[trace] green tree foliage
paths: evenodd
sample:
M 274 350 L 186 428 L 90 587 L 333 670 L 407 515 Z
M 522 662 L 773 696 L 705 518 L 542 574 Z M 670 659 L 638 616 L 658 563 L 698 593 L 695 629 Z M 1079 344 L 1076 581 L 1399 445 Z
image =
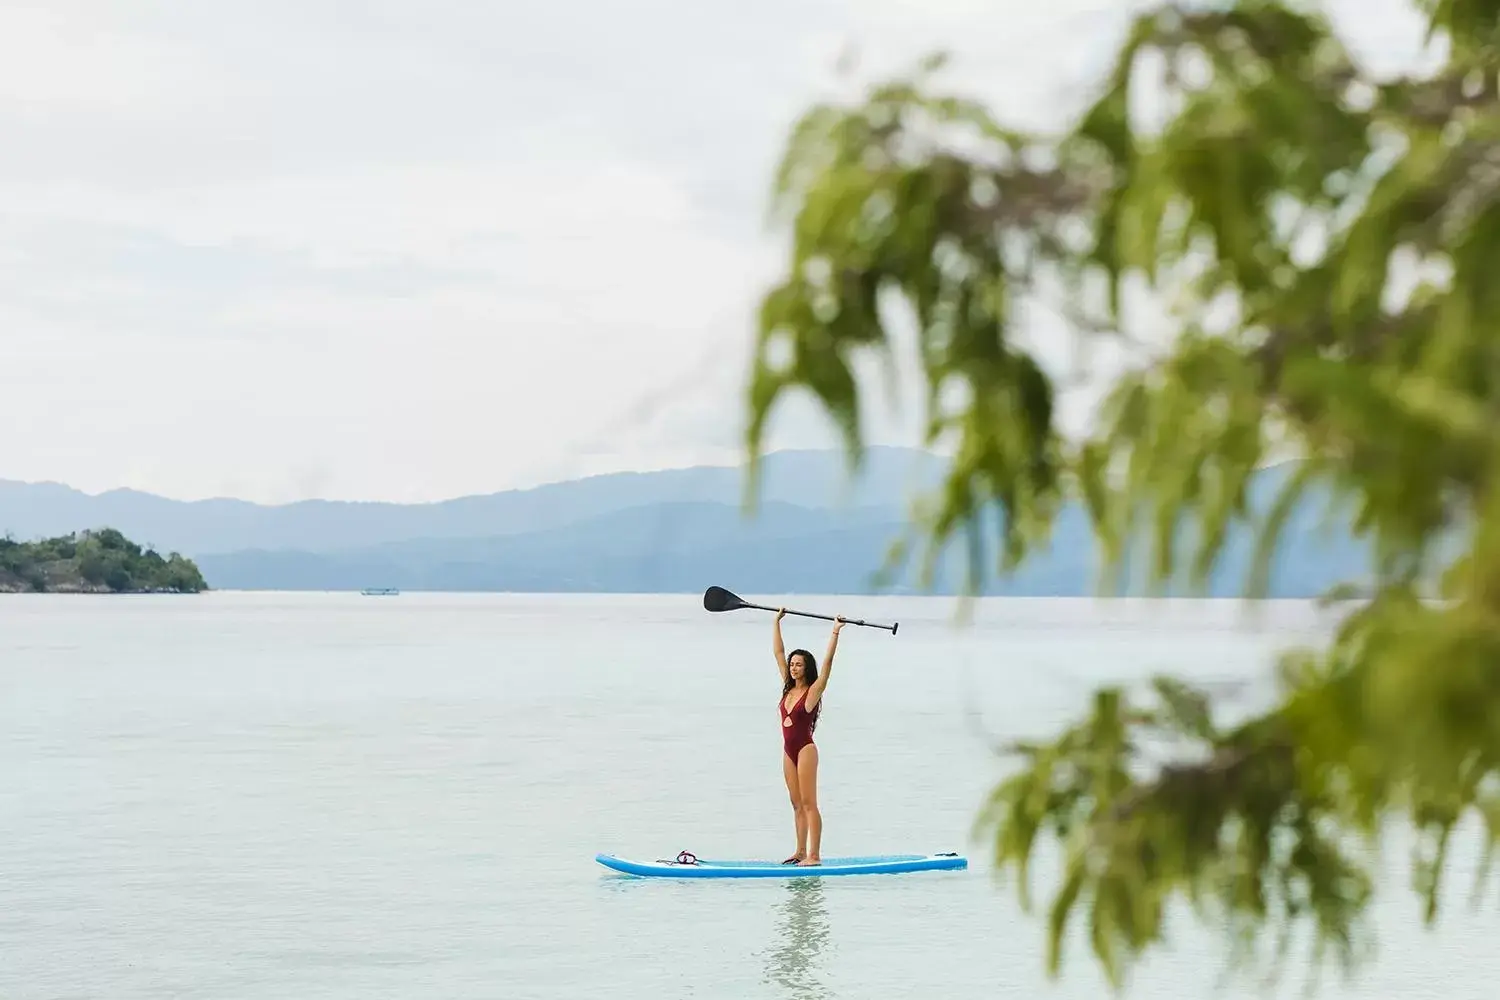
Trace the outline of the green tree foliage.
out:
M 1424 4 L 1439 65 L 1427 74 L 1377 80 L 1353 59 L 1323 16 L 1306 6 L 1248 0 L 1209 6 L 1164 5 L 1136 19 L 1096 100 L 1060 135 L 1037 137 L 1004 128 L 979 104 L 937 91 L 935 59 L 910 78 L 878 86 L 857 106 L 816 106 L 795 126 L 777 179 L 775 208 L 792 229 L 789 266 L 762 302 L 757 358 L 747 389 L 752 470 L 769 414 L 787 389 L 810 390 L 842 429 L 852 457 L 860 455 L 860 388 L 851 363 L 861 351 L 890 357 L 896 323 L 915 327 L 929 393 L 929 442 L 950 442 L 957 453 L 944 487 L 913 519 L 930 555 L 949 539 L 967 540 L 973 572 L 1013 569 L 1045 537 L 1068 494 L 1086 501 L 1101 545 L 1105 587 L 1122 590 L 1141 569 L 1149 586 L 1202 584 L 1236 522 L 1257 533 L 1259 556 L 1245 593 L 1261 595 L 1281 524 L 1314 485 L 1335 498 L 1377 557 L 1378 573 L 1326 647 L 1286 653 L 1275 703 L 1261 716 L 1225 725 L 1204 693 L 1165 677 L 1148 693 L 1102 688 L 1076 724 L 1047 740 L 1014 746 L 1016 770 L 996 788 L 981 821 L 1028 906 L 1027 868 L 1042 841 L 1057 845 L 1063 868 L 1049 907 L 1049 969 L 1056 974 L 1069 925 L 1080 923 L 1099 963 L 1118 987 L 1132 962 L 1163 937 L 1167 909 L 1181 903 L 1229 930 L 1233 958 L 1284 957 L 1292 934 L 1310 933 L 1318 961 L 1358 959 L 1373 887 L 1362 853 L 1392 821 L 1416 829 L 1412 882 L 1433 919 L 1450 835 L 1461 820 L 1480 821 L 1488 850 L 1500 833 L 1500 345 L 1500 1 L 1444 0 Z M 1063 302 L 1081 343 L 1124 337 L 1128 297 L 1143 289 L 1165 306 L 1167 346 L 1133 366 L 1111 390 L 1087 439 L 1065 440 L 1054 414 L 1056 383 L 1016 338 L 1018 308 L 1050 292 Z M 1246 503 L 1250 474 L 1277 454 L 1295 456 L 1297 473 L 1266 510 Z M 1150 128 L 1130 112 L 1139 87 L 1154 88 L 1170 110 Z
M 115 592 L 157 591 L 194 594 L 209 589 L 196 564 L 175 552 L 165 557 L 130 540 L 114 528 L 22 543 L 8 537 L 0 540 L 0 589 L 23 589 L 37 592 L 105 589 Z

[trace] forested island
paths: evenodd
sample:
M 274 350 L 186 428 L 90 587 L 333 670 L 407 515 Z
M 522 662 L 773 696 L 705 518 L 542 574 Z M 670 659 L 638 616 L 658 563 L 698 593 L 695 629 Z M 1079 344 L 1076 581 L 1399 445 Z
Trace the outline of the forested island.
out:
M 11 538 L 0 538 L 0 593 L 196 593 L 209 589 L 195 562 L 175 552 L 165 557 L 128 539 L 117 529 L 107 528 L 28 542 L 18 542 Z

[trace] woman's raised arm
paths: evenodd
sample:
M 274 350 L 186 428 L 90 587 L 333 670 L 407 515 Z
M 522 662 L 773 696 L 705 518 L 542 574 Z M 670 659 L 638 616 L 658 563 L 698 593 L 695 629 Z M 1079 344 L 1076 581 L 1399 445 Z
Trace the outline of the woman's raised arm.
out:
M 832 631 L 822 667 L 818 672 L 818 676 L 809 689 L 805 702 L 806 710 L 811 711 L 819 702 L 828 682 L 838 643 L 839 633 L 845 623 L 843 619 L 838 617 Z
M 780 622 L 785 613 L 785 609 L 781 608 L 773 620 L 773 649 L 783 684 L 789 679 L 789 668 L 785 652 L 783 639 L 781 631 Z

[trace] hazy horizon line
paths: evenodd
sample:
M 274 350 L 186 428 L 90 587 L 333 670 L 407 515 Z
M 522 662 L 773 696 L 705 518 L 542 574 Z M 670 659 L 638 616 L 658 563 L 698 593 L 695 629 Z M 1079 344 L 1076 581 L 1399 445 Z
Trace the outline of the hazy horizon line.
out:
M 313 497 L 270 503 L 224 494 L 194 498 L 185 498 L 129 486 L 119 486 L 92 492 L 58 480 L 25 480 L 0 477 L 0 486 L 47 487 L 66 490 L 92 499 L 121 494 L 136 494 L 183 504 L 236 503 L 267 509 L 283 508 L 307 504 L 365 505 L 415 508 L 523 492 L 610 477 L 656 474 L 704 469 L 746 470 L 749 460 L 742 459 L 738 462 L 702 461 L 685 464 L 678 463 L 644 468 L 625 468 L 564 478 L 546 480 L 529 485 L 503 488 L 485 492 L 463 493 L 435 500 L 415 501 Z M 865 453 L 900 451 L 926 454 L 933 458 L 946 459 L 953 457 L 942 451 L 920 445 L 870 444 L 862 447 Z M 806 454 L 845 454 L 841 445 L 820 447 L 792 447 L 769 449 L 762 453 L 761 460 L 775 456 Z

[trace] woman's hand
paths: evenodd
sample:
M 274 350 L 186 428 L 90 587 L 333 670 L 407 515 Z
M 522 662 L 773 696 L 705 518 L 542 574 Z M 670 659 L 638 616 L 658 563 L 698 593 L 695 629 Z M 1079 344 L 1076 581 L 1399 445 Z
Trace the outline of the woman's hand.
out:
M 780 622 L 784 617 L 786 613 L 786 609 L 782 607 L 778 609 L 775 619 L 776 622 Z
M 833 634 L 837 636 L 846 622 L 841 616 L 835 617 L 835 624 L 833 628 Z

